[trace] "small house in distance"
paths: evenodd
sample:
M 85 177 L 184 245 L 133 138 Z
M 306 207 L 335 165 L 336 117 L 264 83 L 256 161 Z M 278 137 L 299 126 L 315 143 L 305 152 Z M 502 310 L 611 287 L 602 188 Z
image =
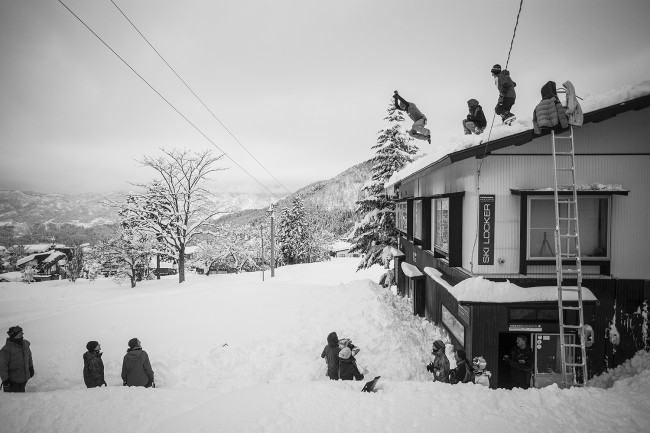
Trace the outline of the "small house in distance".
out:
M 550 131 L 535 134 L 530 119 L 510 126 L 495 126 L 488 141 L 489 126 L 482 135 L 465 138 L 465 145 L 439 159 L 422 158 L 394 175 L 385 186 L 387 193 L 396 199 L 396 226 L 400 233 L 396 265 L 398 292 L 413 299 L 415 312 L 446 328 L 455 347 L 466 349 L 468 357 L 483 356 L 492 374 L 491 387 L 511 388 L 508 365 L 502 359 L 515 344 L 516 335 L 524 334 L 535 355 L 533 385 L 539 387 L 558 382 L 561 375 L 557 291 L 554 244 L 554 173 Z M 590 377 L 619 364 L 647 346 L 647 307 L 650 296 L 650 260 L 646 250 L 650 240 L 650 169 L 650 82 L 582 101 L 585 113 L 583 126 L 573 128 L 576 164 L 585 322 L 593 328 L 593 339 L 587 350 L 587 370 Z M 576 314 L 565 312 L 565 322 L 576 322 Z M 566 276 L 563 285 L 576 285 Z M 413 266 L 422 274 L 413 278 Z

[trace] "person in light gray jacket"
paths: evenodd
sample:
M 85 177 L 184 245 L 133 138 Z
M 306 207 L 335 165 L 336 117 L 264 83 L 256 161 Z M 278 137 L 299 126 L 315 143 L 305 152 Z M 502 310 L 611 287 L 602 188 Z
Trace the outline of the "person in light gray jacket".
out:
M 137 338 L 132 338 L 128 343 L 129 349 L 124 357 L 121 376 L 122 377 L 124 386 L 134 386 L 155 387 L 154 378 L 154 374 L 149 359 L 148 354 L 142 350 L 141 343 Z

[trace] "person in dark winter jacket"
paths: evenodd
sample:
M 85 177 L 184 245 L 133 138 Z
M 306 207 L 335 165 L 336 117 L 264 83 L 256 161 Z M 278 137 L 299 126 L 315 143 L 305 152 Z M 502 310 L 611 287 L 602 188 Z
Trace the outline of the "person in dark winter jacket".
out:
M 534 357 L 533 350 L 529 347 L 527 347 L 527 337 L 521 333 L 516 339 L 516 346 L 512 348 L 509 356 L 505 354 L 504 359 L 510 366 L 511 370 L 511 379 L 514 387 L 517 387 L 525 389 L 529 389 L 532 374 Z
M 320 357 L 325 359 L 327 367 L 326 375 L 332 380 L 339 380 L 339 353 L 341 349 L 339 347 L 339 340 L 336 332 L 331 332 L 327 337 L 327 344 L 324 348 Z
M 467 101 L 469 111 L 469 115 L 468 113 L 467 118 L 462 121 L 464 129 L 465 134 L 469 135 L 473 133 L 478 135 L 483 132 L 487 124 L 485 116 L 481 107 L 476 99 L 471 99 Z
M 407 101 L 400 96 L 396 89 L 394 92 L 394 103 L 397 110 L 405 111 L 413 121 L 412 129 L 408 132 L 410 136 L 421 140 L 425 140 L 431 143 L 430 130 L 425 127 L 427 119 L 414 103 Z
M 440 339 L 433 342 L 432 354 L 434 355 L 434 361 L 433 361 L 427 365 L 427 370 L 433 374 L 433 382 L 438 381 L 447 383 L 449 380 L 450 364 L 445 352 L 445 344 Z
M 342 380 L 364 380 L 364 375 L 360 373 L 354 357 L 352 349 L 349 347 L 345 347 L 339 351 L 339 378 Z
M 148 355 L 141 347 L 141 342 L 136 338 L 132 338 L 128 343 L 129 349 L 124 357 L 121 376 L 122 377 L 124 386 L 143 386 L 147 388 L 152 386 L 155 387 L 154 380 L 154 373 L 151 367 Z
M 0 378 L 4 392 L 25 392 L 26 382 L 34 376 L 34 369 L 31 350 L 29 341 L 23 338 L 23 329 L 19 326 L 11 326 L 7 332 L 10 337 L 6 339 L 6 343 L 0 350 Z
M 473 382 L 474 378 L 474 374 L 473 367 L 467 359 L 465 350 L 459 349 L 455 353 L 456 367 L 450 371 L 449 382 L 452 384 Z
M 542 100 L 535 108 L 533 114 L 534 134 L 541 134 L 541 129 L 551 129 L 559 124 L 563 128 L 567 128 L 569 124 L 565 108 L 562 105 L 557 95 L 556 83 L 552 81 L 548 81 L 541 89 Z
M 516 94 L 515 90 L 516 84 L 511 78 L 508 70 L 501 70 L 501 66 L 499 64 L 495 64 L 491 70 L 492 75 L 499 92 L 499 97 L 498 102 L 495 108 L 495 113 L 501 116 L 503 123 L 510 125 L 516 118 L 514 114 L 509 111 L 514 104 L 516 99 Z
M 87 352 L 83 354 L 83 359 L 84 363 L 83 374 L 84 382 L 88 388 L 99 387 L 103 385 L 107 386 L 104 377 L 104 367 L 102 359 L 101 346 L 97 341 L 91 341 L 86 344 Z

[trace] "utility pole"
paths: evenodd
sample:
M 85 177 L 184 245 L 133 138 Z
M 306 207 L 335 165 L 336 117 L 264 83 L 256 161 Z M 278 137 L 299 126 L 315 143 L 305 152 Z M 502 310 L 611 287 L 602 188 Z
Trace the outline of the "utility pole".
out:
M 263 232 L 263 224 L 260 224 L 260 228 L 261 248 L 261 259 L 262 277 L 263 282 L 264 280 L 264 265 L 265 267 L 264 260 L 264 251 Z
M 270 242 L 271 242 L 270 250 L 271 272 L 271 277 L 274 277 L 274 244 L 275 246 L 274 237 L 274 206 L 272 202 L 271 204 L 268 211 L 270 216 L 270 220 L 271 238 Z

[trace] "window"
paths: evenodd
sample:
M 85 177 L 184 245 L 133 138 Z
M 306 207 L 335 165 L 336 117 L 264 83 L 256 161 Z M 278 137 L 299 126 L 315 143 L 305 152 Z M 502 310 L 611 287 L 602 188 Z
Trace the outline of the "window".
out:
M 460 343 L 464 345 L 464 327 L 460 321 L 442 304 L 442 321 L 443 323 L 453 335 L 457 338 Z
M 529 308 L 509 308 L 509 318 L 511 322 L 558 322 L 559 316 L 559 310 L 556 308 L 551 309 Z
M 423 238 L 422 219 L 422 200 L 415 200 L 413 203 L 413 216 L 414 238 L 420 240 L 424 239 Z
M 432 221 L 433 245 L 435 249 L 439 250 L 445 253 L 449 252 L 449 198 L 442 198 L 440 199 L 434 199 L 431 203 L 433 216 Z
M 396 205 L 396 229 L 403 233 L 407 233 L 407 202 L 398 202 Z
M 609 214 L 610 204 L 609 197 L 590 197 L 578 197 L 578 204 L 580 235 L 580 245 L 582 258 L 597 259 L 609 259 L 609 232 L 610 218 Z M 547 259 L 555 257 L 554 231 L 555 223 L 555 206 L 553 197 L 539 196 L 535 197 L 529 197 L 528 208 L 529 219 L 528 224 L 528 244 L 527 259 Z M 561 229 L 562 233 L 575 233 L 575 221 L 561 221 Z M 563 252 L 576 253 L 576 244 L 574 239 L 569 238 L 567 252 L 567 239 L 563 239 Z M 560 217 L 566 217 L 568 206 L 560 206 Z

